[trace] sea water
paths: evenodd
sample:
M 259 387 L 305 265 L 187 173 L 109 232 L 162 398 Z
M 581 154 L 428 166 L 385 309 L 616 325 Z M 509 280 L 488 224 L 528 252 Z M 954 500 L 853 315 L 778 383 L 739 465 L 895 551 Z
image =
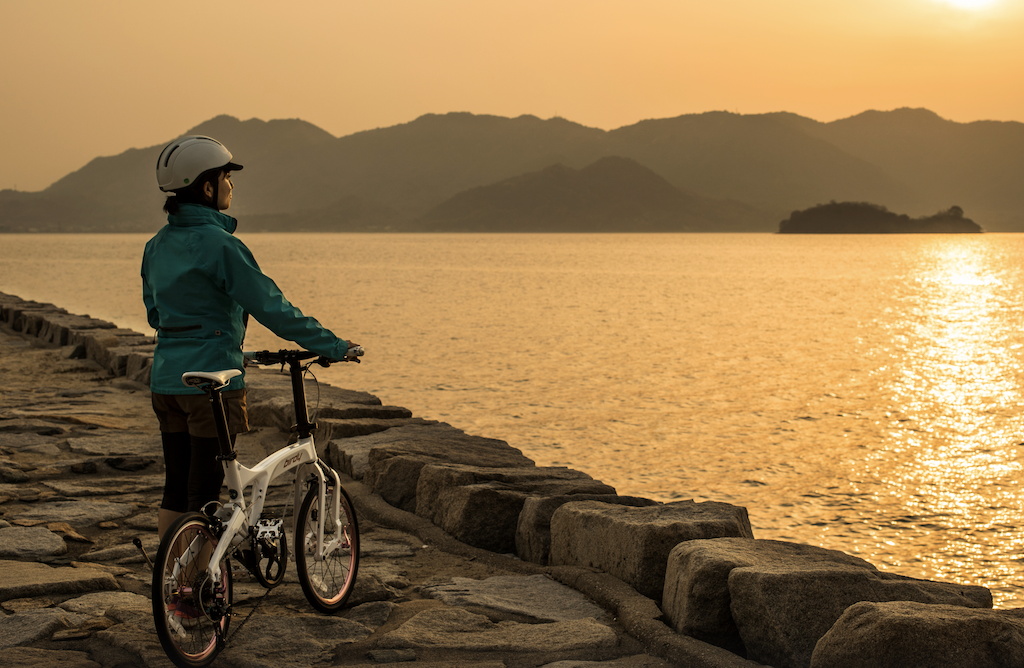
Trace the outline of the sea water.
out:
M 291 301 L 341 336 L 365 345 L 365 363 L 317 371 L 321 381 L 374 393 L 387 403 L 516 446 L 540 465 L 570 466 L 614 486 L 619 493 L 662 500 L 719 500 L 747 507 L 756 537 L 805 542 L 856 554 L 885 570 L 916 577 L 988 586 L 1000 607 L 1020 606 L 1019 560 L 1024 542 L 1022 471 L 1024 384 L 1024 235 L 783 236 L 766 234 L 616 235 L 322 235 L 239 234 Z M 141 298 L 139 262 L 146 235 L 1 235 L 0 290 L 149 333 Z M 245 347 L 276 348 L 285 344 L 253 323 Z

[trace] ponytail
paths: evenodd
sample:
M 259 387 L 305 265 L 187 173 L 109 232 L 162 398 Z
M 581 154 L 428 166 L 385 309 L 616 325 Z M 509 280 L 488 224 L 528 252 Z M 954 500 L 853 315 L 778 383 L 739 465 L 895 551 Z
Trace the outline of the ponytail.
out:
M 166 196 L 163 206 L 164 212 L 171 215 L 176 215 L 179 210 L 179 199 L 173 191 Z

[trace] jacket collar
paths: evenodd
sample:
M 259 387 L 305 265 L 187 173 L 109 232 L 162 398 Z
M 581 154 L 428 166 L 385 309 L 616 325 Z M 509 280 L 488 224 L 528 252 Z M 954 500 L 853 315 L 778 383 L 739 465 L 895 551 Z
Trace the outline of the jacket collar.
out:
M 236 219 L 206 206 L 188 203 L 181 203 L 177 214 L 168 214 L 168 223 L 173 226 L 184 227 L 189 227 L 203 225 L 214 225 L 232 234 L 233 234 L 238 224 Z

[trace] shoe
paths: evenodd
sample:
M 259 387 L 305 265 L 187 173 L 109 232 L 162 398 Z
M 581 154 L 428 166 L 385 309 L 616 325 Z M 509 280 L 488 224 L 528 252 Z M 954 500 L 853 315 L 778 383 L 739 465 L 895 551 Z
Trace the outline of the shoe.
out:
M 188 602 L 182 599 L 177 594 L 173 594 L 167 602 L 167 611 L 173 613 L 173 618 L 178 621 L 181 625 L 187 627 L 190 625 L 197 623 L 202 613 Z

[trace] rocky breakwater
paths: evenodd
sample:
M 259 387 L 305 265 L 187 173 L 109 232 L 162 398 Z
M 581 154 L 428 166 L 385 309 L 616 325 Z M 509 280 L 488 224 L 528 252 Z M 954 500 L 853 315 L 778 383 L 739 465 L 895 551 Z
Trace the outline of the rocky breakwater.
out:
M 722 503 L 662 502 L 627 496 L 577 470 L 540 466 L 502 441 L 467 434 L 444 423 L 421 419 L 364 393 L 321 386 L 317 441 L 324 457 L 347 476 L 361 519 L 362 566 L 350 609 L 333 618 L 311 613 L 292 574 L 270 594 L 241 577 L 236 590 L 236 633 L 217 663 L 230 666 L 355 665 L 417 660 L 422 665 L 538 666 L 902 666 L 1014 665 L 1024 653 L 1024 619 L 1015 611 L 996 611 L 987 589 L 892 576 L 840 551 L 756 539 L 744 508 Z M 150 414 L 147 382 L 153 347 L 147 337 L 86 317 L 0 293 L 0 563 L 5 577 L 0 578 L 0 649 L 18 665 L 68 663 L 74 666 L 166 665 L 149 616 L 149 572 L 131 541 L 137 536 L 152 554 L 162 475 L 159 437 Z M 253 462 L 281 446 L 292 420 L 287 377 L 270 369 L 248 373 L 253 431 L 238 438 L 241 460 Z M 267 507 L 289 515 L 289 484 L 273 488 Z

